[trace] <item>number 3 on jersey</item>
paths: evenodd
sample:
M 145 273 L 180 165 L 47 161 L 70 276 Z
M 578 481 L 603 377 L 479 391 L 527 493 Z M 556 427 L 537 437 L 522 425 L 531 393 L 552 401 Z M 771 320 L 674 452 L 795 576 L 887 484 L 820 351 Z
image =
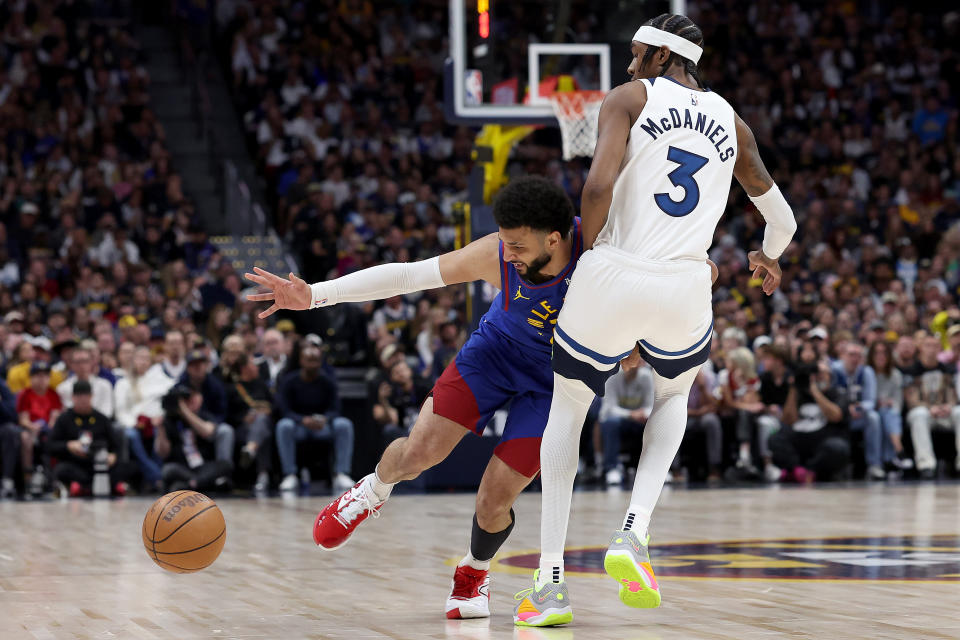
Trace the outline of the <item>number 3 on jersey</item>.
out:
M 655 194 L 655 202 L 665 213 L 673 217 L 682 217 L 691 213 L 696 207 L 699 202 L 700 196 L 699 188 L 693 176 L 708 163 L 708 158 L 671 146 L 670 145 L 667 158 L 671 162 L 677 163 L 679 166 L 669 173 L 668 177 L 673 185 L 683 188 L 684 196 L 682 200 L 675 201 L 666 193 Z

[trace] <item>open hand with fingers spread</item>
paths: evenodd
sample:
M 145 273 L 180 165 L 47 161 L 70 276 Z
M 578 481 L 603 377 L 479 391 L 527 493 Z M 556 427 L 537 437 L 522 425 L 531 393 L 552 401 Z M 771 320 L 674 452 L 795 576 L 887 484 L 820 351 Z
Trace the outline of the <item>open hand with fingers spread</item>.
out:
M 782 277 L 782 272 L 778 260 L 772 259 L 768 257 L 761 251 L 753 251 L 748 254 L 749 267 L 752 271 L 752 277 L 755 279 L 763 279 L 762 289 L 769 297 L 778 287 Z
M 310 308 L 312 297 L 310 285 L 291 272 L 288 280 L 254 266 L 254 273 L 245 273 L 245 278 L 269 290 L 268 292 L 248 295 L 247 299 L 253 301 L 272 301 L 273 303 L 270 307 L 257 316 L 262 319 L 269 316 L 281 309 L 296 310 L 305 310 Z

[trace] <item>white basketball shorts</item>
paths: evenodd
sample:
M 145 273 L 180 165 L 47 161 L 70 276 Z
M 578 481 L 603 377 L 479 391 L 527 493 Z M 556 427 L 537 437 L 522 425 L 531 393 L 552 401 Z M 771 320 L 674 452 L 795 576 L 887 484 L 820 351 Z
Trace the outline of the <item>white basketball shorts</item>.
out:
M 618 370 L 619 361 L 628 355 L 638 343 L 644 360 L 661 376 L 671 379 L 705 362 L 709 358 L 713 329 L 711 270 L 706 261 L 684 260 L 657 262 L 642 260 L 607 245 L 601 245 L 585 253 L 579 260 L 561 310 L 554 335 L 553 370 L 562 376 L 583 381 L 599 395 L 603 395 L 605 381 Z

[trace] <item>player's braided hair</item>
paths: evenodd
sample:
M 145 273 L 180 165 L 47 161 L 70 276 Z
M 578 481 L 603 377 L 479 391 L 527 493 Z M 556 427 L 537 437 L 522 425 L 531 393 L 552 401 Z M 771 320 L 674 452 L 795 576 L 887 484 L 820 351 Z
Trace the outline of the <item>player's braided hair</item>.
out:
M 651 26 L 686 39 L 702 47 L 703 43 L 703 34 L 699 27 L 686 16 L 674 14 L 662 14 L 646 22 L 644 26 Z M 693 77 L 699 86 L 703 89 L 703 83 L 700 77 L 696 63 L 671 51 L 670 55 L 662 67 L 659 75 L 663 76 L 669 67 L 676 63 L 681 64 L 687 73 Z M 641 66 L 647 63 L 660 48 L 648 45 Z

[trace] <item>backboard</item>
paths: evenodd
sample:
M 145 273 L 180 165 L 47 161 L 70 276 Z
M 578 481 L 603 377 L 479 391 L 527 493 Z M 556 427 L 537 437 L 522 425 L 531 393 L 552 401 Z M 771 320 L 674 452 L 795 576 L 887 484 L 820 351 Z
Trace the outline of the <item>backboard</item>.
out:
M 545 96 L 554 90 L 608 90 L 626 80 L 631 36 L 643 22 L 664 12 L 683 13 L 685 0 L 449 0 L 451 52 L 445 70 L 445 104 L 447 120 L 460 124 L 530 124 L 557 125 L 551 104 Z

